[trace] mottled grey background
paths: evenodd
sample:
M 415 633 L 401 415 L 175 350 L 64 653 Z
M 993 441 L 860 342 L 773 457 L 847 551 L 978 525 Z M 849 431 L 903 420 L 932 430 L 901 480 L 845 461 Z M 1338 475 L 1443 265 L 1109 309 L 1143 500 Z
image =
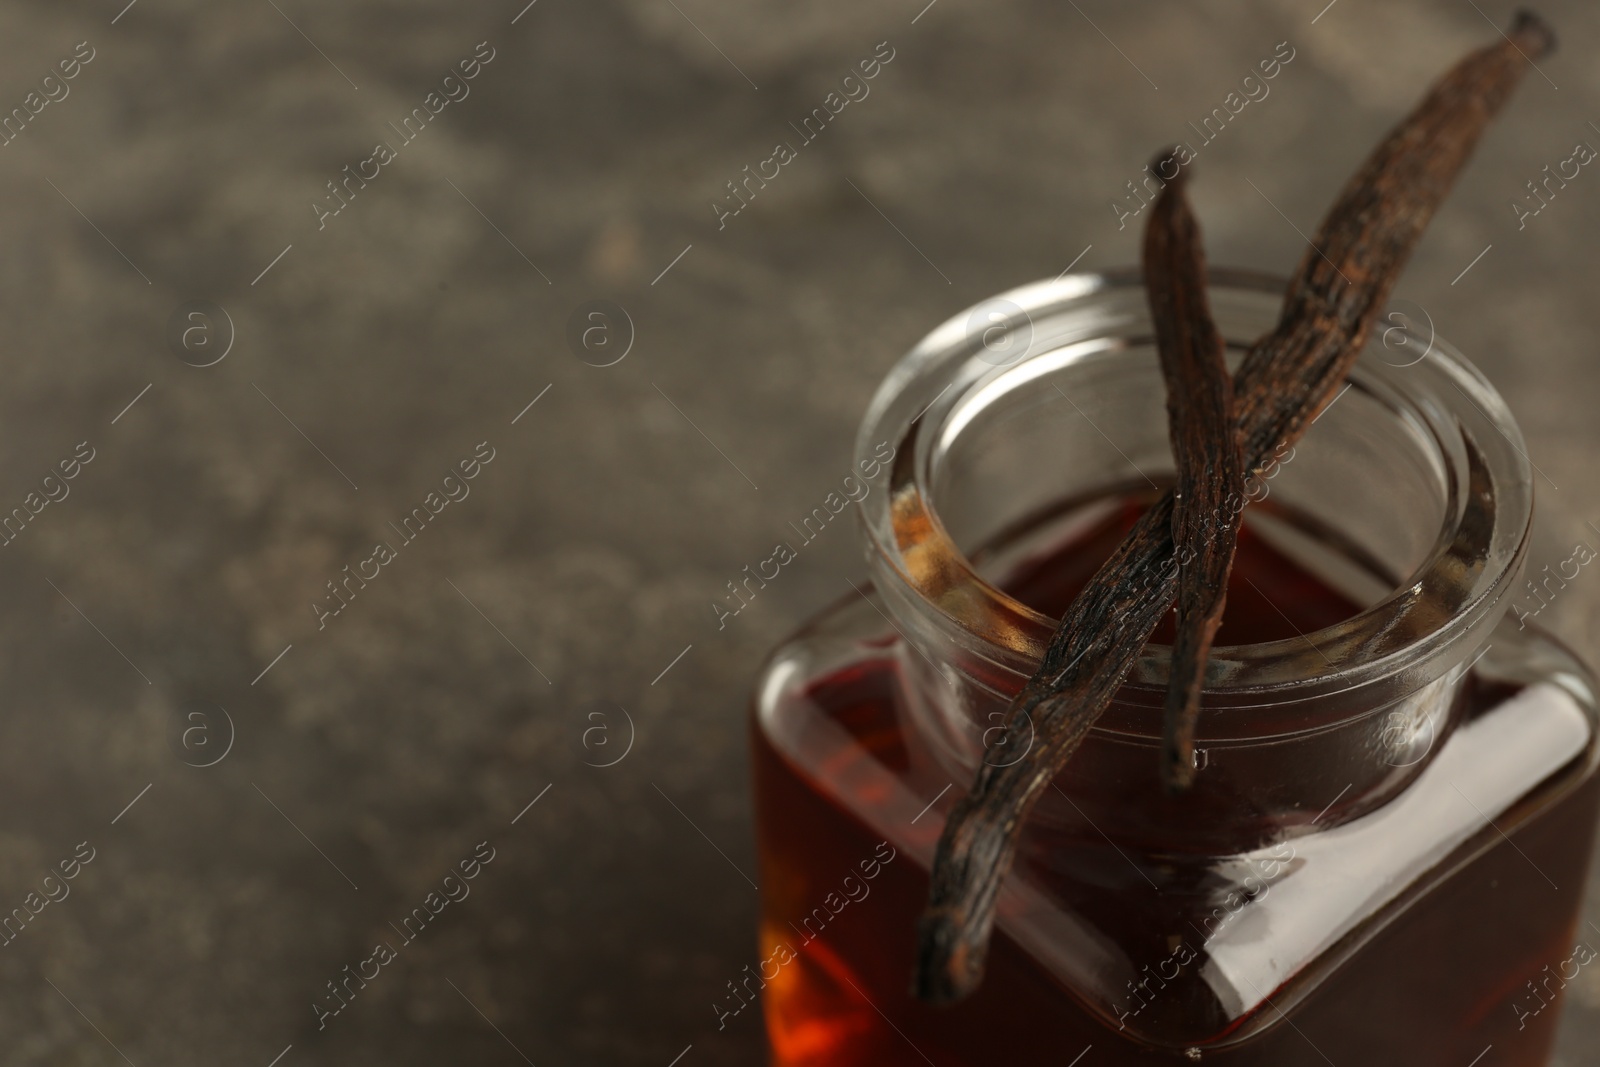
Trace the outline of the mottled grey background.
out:
M 446 2 L 10 2 L 0 9 L 0 114 L 84 39 L 96 57 L 0 156 L 0 511 L 16 506 L 82 440 L 97 457 L 0 555 L 0 911 L 16 906 L 84 839 L 97 858 L 0 956 L 0 1060 L 8 1064 L 256 1064 L 380 1064 L 521 1063 L 631 1065 L 759 1063 L 760 1023 L 748 1012 L 719 1034 L 711 1003 L 755 953 L 753 868 L 743 712 L 762 653 L 861 573 L 851 530 L 830 531 L 721 634 L 708 604 L 848 472 L 853 428 L 883 371 L 929 327 L 980 298 L 1030 279 L 1133 262 L 1135 226 L 1119 232 L 1110 203 L 1157 147 L 1180 136 L 1285 39 L 1296 58 L 1201 156 L 1195 192 L 1214 261 L 1287 271 L 1345 174 L 1438 70 L 1510 18 L 1507 3 L 1280 0 L 1202 4 L 936 1 L 537 0 Z M 1509 396 L 1543 473 L 1535 564 L 1560 559 L 1600 516 L 1594 495 L 1597 175 L 1586 171 L 1520 233 L 1509 200 L 1581 138 L 1600 141 L 1600 13 L 1578 0 L 1548 0 L 1565 49 L 1532 75 L 1436 222 L 1401 287 Z M 472 887 L 320 1034 L 310 1002 L 485 839 L 497 852 Z M 496 459 L 340 616 L 319 631 L 309 604 L 484 439 Z M 709 204 L 883 40 L 896 52 L 873 85 L 721 232 Z M 310 204 L 484 40 L 496 58 L 320 233 Z M 626 360 L 601 370 L 573 358 L 564 336 L 573 309 L 601 297 L 626 307 L 638 336 Z M 222 304 L 237 332 L 225 361 L 196 370 L 168 350 L 167 319 L 189 298 Z M 1586 570 L 1544 617 L 1577 648 L 1596 653 L 1600 577 Z M 1600 1027 L 1600 970 L 1573 985 L 1562 1064 L 1590 1063 Z M 237 727 L 232 752 L 207 770 L 176 739 L 198 723 L 223 742 L 222 707 Z M 632 752 L 609 770 L 585 766 L 620 750 L 627 724 L 587 717 L 599 699 L 626 707 L 637 730 Z

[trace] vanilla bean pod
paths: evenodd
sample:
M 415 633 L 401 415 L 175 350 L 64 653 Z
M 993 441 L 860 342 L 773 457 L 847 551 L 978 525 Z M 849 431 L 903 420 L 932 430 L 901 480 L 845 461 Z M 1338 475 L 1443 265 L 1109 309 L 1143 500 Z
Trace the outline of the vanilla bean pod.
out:
M 1176 464 L 1172 533 L 1178 558 L 1176 635 L 1172 644 L 1163 728 L 1162 777 L 1170 791 L 1187 789 L 1194 777 L 1194 733 L 1208 655 L 1223 615 L 1245 499 L 1245 477 L 1223 340 L 1210 313 L 1205 290 L 1206 270 L 1199 229 L 1186 193 L 1187 173 L 1170 153 L 1157 158 L 1151 170 L 1171 177 L 1158 197 L 1146 227 L 1143 254 L 1144 277 L 1166 386 L 1170 437 Z
M 1344 189 L 1317 233 L 1290 284 L 1278 326 L 1251 348 L 1233 383 L 1246 464 L 1255 470 L 1282 445 L 1294 443 L 1336 395 L 1413 247 L 1482 133 L 1534 60 L 1553 49 L 1554 35 L 1539 18 L 1522 12 L 1505 38 L 1468 56 L 1436 83 L 1415 110 L 1381 143 Z M 1004 729 L 1007 751 L 1028 751 L 1027 757 L 1004 766 L 985 763 L 946 821 L 931 874 L 928 906 L 919 923 L 914 993 L 928 1002 L 960 1000 L 980 983 L 1000 885 L 1011 864 L 1023 822 L 1039 796 L 1066 764 L 1124 679 L 1177 594 L 1172 534 L 1173 500 L 1170 492 L 1147 511 L 1073 604 L 1044 653 L 1038 670 L 1012 702 Z

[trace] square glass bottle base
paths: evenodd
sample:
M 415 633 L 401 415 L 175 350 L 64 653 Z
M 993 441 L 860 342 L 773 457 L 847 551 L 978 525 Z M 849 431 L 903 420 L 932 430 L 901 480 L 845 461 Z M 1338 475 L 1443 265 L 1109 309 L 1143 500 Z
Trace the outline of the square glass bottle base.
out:
M 1460 725 L 1403 799 L 1319 835 L 1290 839 L 1243 868 L 1265 876 L 1252 890 L 1231 893 L 1221 873 L 1205 893 L 1167 902 L 1150 881 L 1151 867 L 1103 837 L 1025 844 L 1007 888 L 982 987 L 954 1008 L 931 1008 L 910 996 L 914 924 L 926 900 L 928 866 L 956 786 L 906 729 L 900 646 L 859 599 L 798 640 L 804 655 L 777 656 L 758 692 L 753 739 L 763 909 L 760 969 L 728 998 L 761 998 L 775 1066 L 1071 1064 L 1083 1067 L 1201 1062 L 1227 1067 L 1394 1064 L 1464 1067 L 1492 1047 L 1478 1067 L 1544 1065 L 1552 1048 L 1562 985 L 1592 956 L 1577 926 L 1597 806 L 1591 718 L 1569 692 L 1548 682 L 1487 682 L 1488 660 L 1466 685 Z M 1397 820 L 1426 820 L 1431 802 L 1458 828 L 1436 856 L 1393 862 L 1395 852 L 1416 852 Z M 1274 981 L 1274 941 L 1317 945 L 1293 971 Z M 1125 974 L 1129 963 L 1138 980 L 1118 989 L 1096 988 L 1099 974 Z M 1335 926 L 1316 911 L 1341 897 L 1352 920 Z M 1243 1000 L 1206 1002 L 1228 975 Z M 1547 657 L 1566 655 L 1535 637 Z M 1326 927 L 1332 942 L 1305 941 Z M 1206 967 L 1209 987 L 1193 980 Z

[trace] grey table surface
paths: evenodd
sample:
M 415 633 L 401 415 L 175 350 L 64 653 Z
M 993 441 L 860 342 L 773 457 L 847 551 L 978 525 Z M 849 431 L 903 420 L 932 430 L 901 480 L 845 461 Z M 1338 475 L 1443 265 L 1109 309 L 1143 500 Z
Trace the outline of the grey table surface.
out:
M 1202 154 L 1195 194 L 1214 261 L 1286 272 L 1345 175 L 1436 72 L 1510 18 L 1506 3 L 1263 0 L 1188 5 L 1110 2 L 570 0 L 312 4 L 304 0 L 9 2 L 0 9 L 0 109 L 38 109 L 0 153 L 1 502 L 19 506 L 85 441 L 94 459 L 1 551 L 0 907 L 18 906 L 81 841 L 95 851 L 70 890 L 0 951 L 0 1060 L 8 1064 L 669 1064 L 759 1063 L 760 1021 L 750 1012 L 719 1032 L 711 1003 L 756 952 L 744 707 L 762 654 L 862 573 L 852 532 L 828 533 L 725 632 L 714 628 L 711 599 L 848 471 L 854 427 L 884 370 L 931 326 L 985 296 L 1042 276 L 1133 263 L 1138 247 L 1111 204 L 1156 148 L 1181 136 L 1285 40 L 1295 58 Z M 1591 298 L 1600 178 L 1585 171 L 1521 229 L 1511 203 L 1528 181 L 1600 135 L 1600 11 L 1577 0 L 1547 0 L 1565 47 L 1533 72 L 1424 240 L 1399 289 L 1489 373 L 1518 413 L 1541 473 L 1535 567 L 1594 534 L 1598 302 Z M 456 902 L 320 1032 L 311 1002 L 485 840 L 494 857 Z M 894 57 L 854 102 L 735 217 L 711 206 L 883 41 Z M 493 461 L 337 615 L 319 621 L 314 603 L 485 440 Z M 635 342 L 608 368 L 580 362 L 566 340 L 573 315 L 600 298 L 626 309 Z M 407 115 L 444 90 L 457 94 L 345 204 L 328 191 Z M 1571 985 L 1559 1064 L 1591 1063 L 1600 1029 L 1600 968 Z M 1586 570 L 1542 617 L 1574 646 L 1595 654 L 1600 581 Z M 597 700 L 625 706 L 635 729 L 627 758 L 598 769 L 596 725 Z M 39 80 L 75 52 L 93 56 L 43 104 Z M 490 57 L 464 89 L 442 79 L 476 51 Z M 189 321 L 194 299 L 226 311 Z

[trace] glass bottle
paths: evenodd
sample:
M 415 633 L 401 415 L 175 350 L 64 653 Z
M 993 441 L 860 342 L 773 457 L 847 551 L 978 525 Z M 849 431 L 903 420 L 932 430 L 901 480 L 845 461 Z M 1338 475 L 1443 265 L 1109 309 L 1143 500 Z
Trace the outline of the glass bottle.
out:
M 1072 596 L 1172 475 L 1163 390 L 1142 283 L 1130 273 L 1071 276 L 1010 291 L 939 326 L 892 369 L 869 408 L 858 439 L 861 532 L 871 577 L 772 654 L 755 687 L 753 749 L 762 908 L 760 964 L 731 998 L 761 998 L 774 1065 L 1130 1065 L 1465 1064 L 1544 1065 L 1552 1045 L 1561 988 L 1594 959 L 1600 931 L 1577 925 L 1597 807 L 1595 683 L 1586 667 L 1528 620 L 1560 585 L 1521 581 L 1534 489 L 1519 430 L 1495 389 L 1418 316 L 1391 315 L 1312 432 L 1254 476 L 1223 629 L 1207 670 L 1192 792 L 1170 798 L 1159 785 L 1157 750 L 1168 651 L 1158 630 L 1117 699 L 1032 813 L 1005 889 L 982 987 L 953 1008 L 928 1007 L 909 994 L 915 926 L 944 817 L 983 761 L 1020 759 L 989 742 Z M 1282 282 L 1242 272 L 1213 271 L 1212 307 L 1233 359 L 1276 321 Z

